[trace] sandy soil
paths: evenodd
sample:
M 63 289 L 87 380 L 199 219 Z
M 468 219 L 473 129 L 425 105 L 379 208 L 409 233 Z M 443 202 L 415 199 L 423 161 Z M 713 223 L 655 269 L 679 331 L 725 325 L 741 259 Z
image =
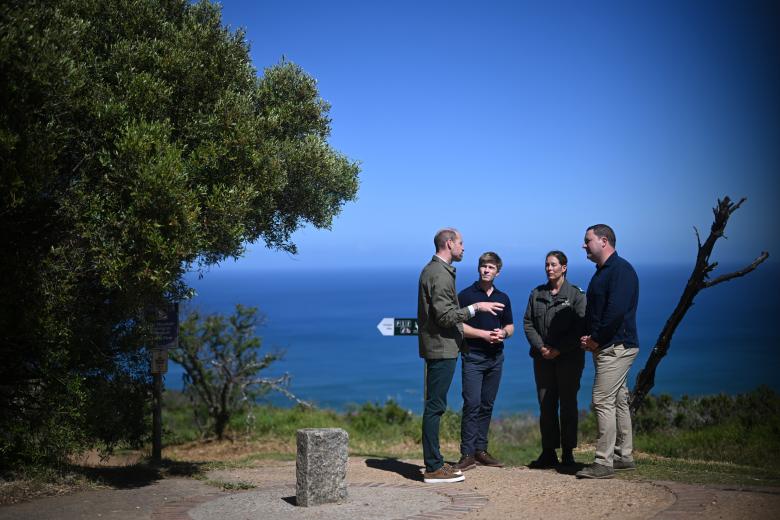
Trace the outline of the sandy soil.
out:
M 451 485 L 488 497 L 488 503 L 479 510 L 464 517 L 470 519 L 573 519 L 582 520 L 602 518 L 636 519 L 657 518 L 713 518 L 780 519 L 780 491 L 730 491 L 713 487 L 630 481 L 621 479 L 603 480 L 576 479 L 572 474 L 564 474 L 551 470 L 539 471 L 526 468 L 496 468 L 478 467 L 466 473 L 466 482 Z M 377 482 L 426 486 L 419 477 L 421 462 L 351 457 L 348 470 L 348 481 L 354 483 Z M 259 461 L 254 467 L 235 470 L 219 470 L 210 472 L 209 477 L 215 480 L 252 483 L 259 486 L 295 482 L 295 461 Z

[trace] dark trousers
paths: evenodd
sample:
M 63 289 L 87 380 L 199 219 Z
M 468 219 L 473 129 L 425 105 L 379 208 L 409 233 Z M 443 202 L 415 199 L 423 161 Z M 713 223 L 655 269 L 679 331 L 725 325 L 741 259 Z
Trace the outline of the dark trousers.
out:
M 425 403 L 422 424 L 422 442 L 424 461 L 427 472 L 432 472 L 437 470 L 445 463 L 440 451 L 439 439 L 440 421 L 447 407 L 447 394 L 451 384 L 458 358 L 450 359 L 426 359 Z
M 494 403 L 500 383 L 504 358 L 503 350 L 496 353 L 486 353 L 473 350 L 462 354 L 462 390 L 463 404 L 461 428 L 461 455 L 472 455 L 479 451 L 486 451 L 488 443 L 488 431 L 492 415 Z
M 573 450 L 577 444 L 578 415 L 577 394 L 580 387 L 580 380 L 584 366 L 584 352 L 578 351 L 561 355 L 553 361 L 534 357 L 534 371 L 538 400 L 540 407 L 540 429 L 542 437 L 542 448 L 546 451 L 561 447 L 565 450 Z M 560 404 L 560 422 L 558 414 L 559 402 Z

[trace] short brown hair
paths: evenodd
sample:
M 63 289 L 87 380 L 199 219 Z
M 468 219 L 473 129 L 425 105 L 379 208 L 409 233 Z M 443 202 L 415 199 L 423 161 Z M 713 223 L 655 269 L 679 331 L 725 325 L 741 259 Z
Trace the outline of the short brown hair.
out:
M 613 229 L 609 226 L 605 224 L 598 224 L 588 227 L 586 231 L 592 230 L 595 235 L 600 238 L 606 238 L 608 242 L 612 247 L 616 247 L 616 237 Z
M 502 268 L 502 261 L 498 254 L 494 252 L 490 251 L 482 254 L 479 258 L 478 262 L 478 266 L 488 263 L 495 264 L 499 272 Z
M 443 250 L 448 240 L 455 240 L 459 233 L 455 228 L 444 228 L 437 232 L 434 238 L 434 243 L 437 251 Z

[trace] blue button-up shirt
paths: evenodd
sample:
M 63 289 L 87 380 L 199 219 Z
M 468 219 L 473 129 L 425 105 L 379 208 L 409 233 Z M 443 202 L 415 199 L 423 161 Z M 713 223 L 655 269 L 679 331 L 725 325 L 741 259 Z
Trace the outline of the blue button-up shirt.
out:
M 636 320 L 636 313 L 638 304 L 639 288 L 638 276 L 631 264 L 614 252 L 594 274 L 587 289 L 586 326 L 591 337 L 602 349 L 615 344 L 623 344 L 627 347 L 639 347 Z

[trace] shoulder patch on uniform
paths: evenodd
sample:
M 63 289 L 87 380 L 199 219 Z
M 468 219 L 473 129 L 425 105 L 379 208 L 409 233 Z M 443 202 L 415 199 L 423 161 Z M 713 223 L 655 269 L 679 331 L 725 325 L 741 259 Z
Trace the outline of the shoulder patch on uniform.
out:
M 571 284 L 572 287 L 581 293 L 584 294 L 584 291 L 579 287 L 577 285 Z

